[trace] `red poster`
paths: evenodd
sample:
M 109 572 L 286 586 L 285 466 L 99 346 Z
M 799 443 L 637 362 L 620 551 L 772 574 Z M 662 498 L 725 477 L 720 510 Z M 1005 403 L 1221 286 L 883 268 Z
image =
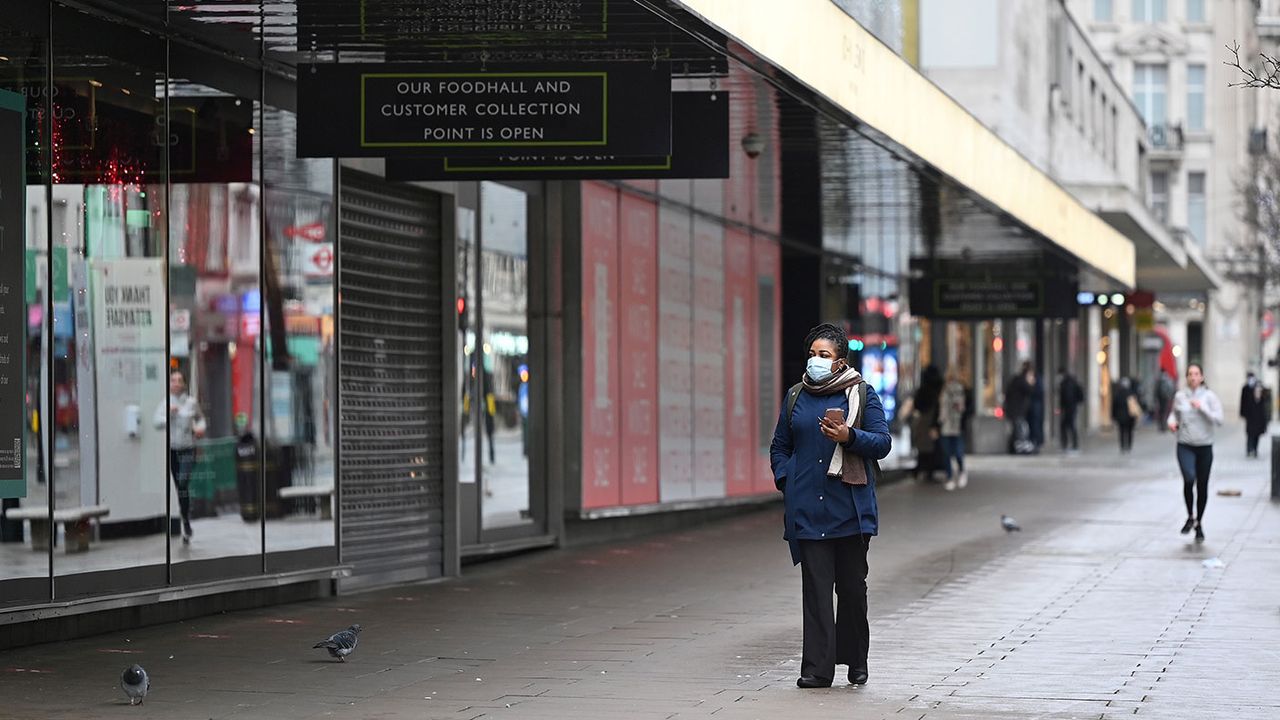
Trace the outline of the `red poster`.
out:
M 658 401 L 658 297 L 657 203 L 625 192 L 621 196 L 619 226 L 621 241 L 620 313 L 621 317 L 620 377 L 622 417 L 621 449 L 622 455 L 622 505 L 650 504 L 659 502 Z
M 759 442 L 757 429 L 758 401 L 755 374 L 756 339 L 754 307 L 756 303 L 755 283 L 752 272 L 752 241 L 747 233 L 735 228 L 728 228 L 725 233 L 724 256 L 725 321 L 724 326 L 724 346 L 727 350 L 727 366 L 723 368 L 724 406 L 723 426 L 728 429 L 724 457 L 727 497 L 748 495 L 755 492 L 755 457 Z
M 582 505 L 584 509 L 617 506 L 622 500 L 620 483 L 619 382 L 618 343 L 615 332 L 618 327 L 618 193 L 612 187 L 598 183 L 583 183 L 582 188 L 582 301 L 583 305 L 582 342 L 582 434 Z
M 756 468 L 754 474 L 755 490 L 759 493 L 775 493 L 769 455 L 769 439 L 781 408 L 782 397 L 791 382 L 781 376 L 781 353 L 790 349 L 781 347 L 781 248 L 775 241 L 758 235 L 753 240 L 755 267 L 756 327 L 757 331 L 756 378 L 758 385 L 757 398 L 764 404 L 759 413 L 762 422 L 769 423 L 763 428 L 758 428 L 759 445 L 755 454 Z

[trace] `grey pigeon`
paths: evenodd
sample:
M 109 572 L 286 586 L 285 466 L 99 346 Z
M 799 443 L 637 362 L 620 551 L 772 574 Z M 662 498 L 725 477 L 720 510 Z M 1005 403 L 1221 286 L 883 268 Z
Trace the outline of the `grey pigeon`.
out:
M 143 704 L 150 688 L 150 680 L 148 674 L 140 665 L 135 664 L 123 671 L 120 683 L 122 689 L 130 701 L 130 705 Z
M 346 657 L 353 653 L 358 643 L 358 635 L 362 629 L 359 624 L 354 624 L 347 629 L 334 634 L 324 641 L 318 643 L 312 648 L 323 648 L 327 650 L 330 656 L 344 662 Z
M 1006 515 L 1001 515 L 1001 524 L 1004 530 L 1009 533 L 1021 531 L 1021 528 L 1015 519 Z

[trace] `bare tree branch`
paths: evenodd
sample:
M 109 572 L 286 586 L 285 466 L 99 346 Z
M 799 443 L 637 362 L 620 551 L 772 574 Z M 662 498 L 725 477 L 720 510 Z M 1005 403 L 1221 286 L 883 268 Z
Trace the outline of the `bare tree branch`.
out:
M 1240 55 L 1240 45 L 1237 43 L 1232 46 L 1226 46 L 1232 55 L 1232 59 L 1224 61 L 1224 65 L 1234 68 L 1240 72 L 1242 79 L 1237 82 L 1229 83 L 1229 87 L 1280 89 L 1280 57 L 1259 53 L 1261 67 L 1257 69 L 1246 66 L 1242 61 Z

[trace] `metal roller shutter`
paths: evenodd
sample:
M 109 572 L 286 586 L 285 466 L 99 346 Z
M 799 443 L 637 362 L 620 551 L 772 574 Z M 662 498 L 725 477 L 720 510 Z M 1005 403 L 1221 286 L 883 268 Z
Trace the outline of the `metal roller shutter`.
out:
M 443 417 L 442 376 L 441 199 L 438 195 L 343 168 L 341 195 L 341 529 L 343 562 L 354 566 L 354 576 L 343 583 L 345 588 L 436 577 L 443 571 Z

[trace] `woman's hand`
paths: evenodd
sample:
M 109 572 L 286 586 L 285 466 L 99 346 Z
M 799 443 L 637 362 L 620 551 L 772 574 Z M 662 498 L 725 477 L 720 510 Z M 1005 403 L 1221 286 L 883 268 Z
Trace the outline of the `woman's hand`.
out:
M 820 428 L 823 434 L 829 439 L 842 444 L 849 440 L 851 432 L 849 427 L 842 423 L 837 423 L 825 417 L 819 417 L 820 423 Z

